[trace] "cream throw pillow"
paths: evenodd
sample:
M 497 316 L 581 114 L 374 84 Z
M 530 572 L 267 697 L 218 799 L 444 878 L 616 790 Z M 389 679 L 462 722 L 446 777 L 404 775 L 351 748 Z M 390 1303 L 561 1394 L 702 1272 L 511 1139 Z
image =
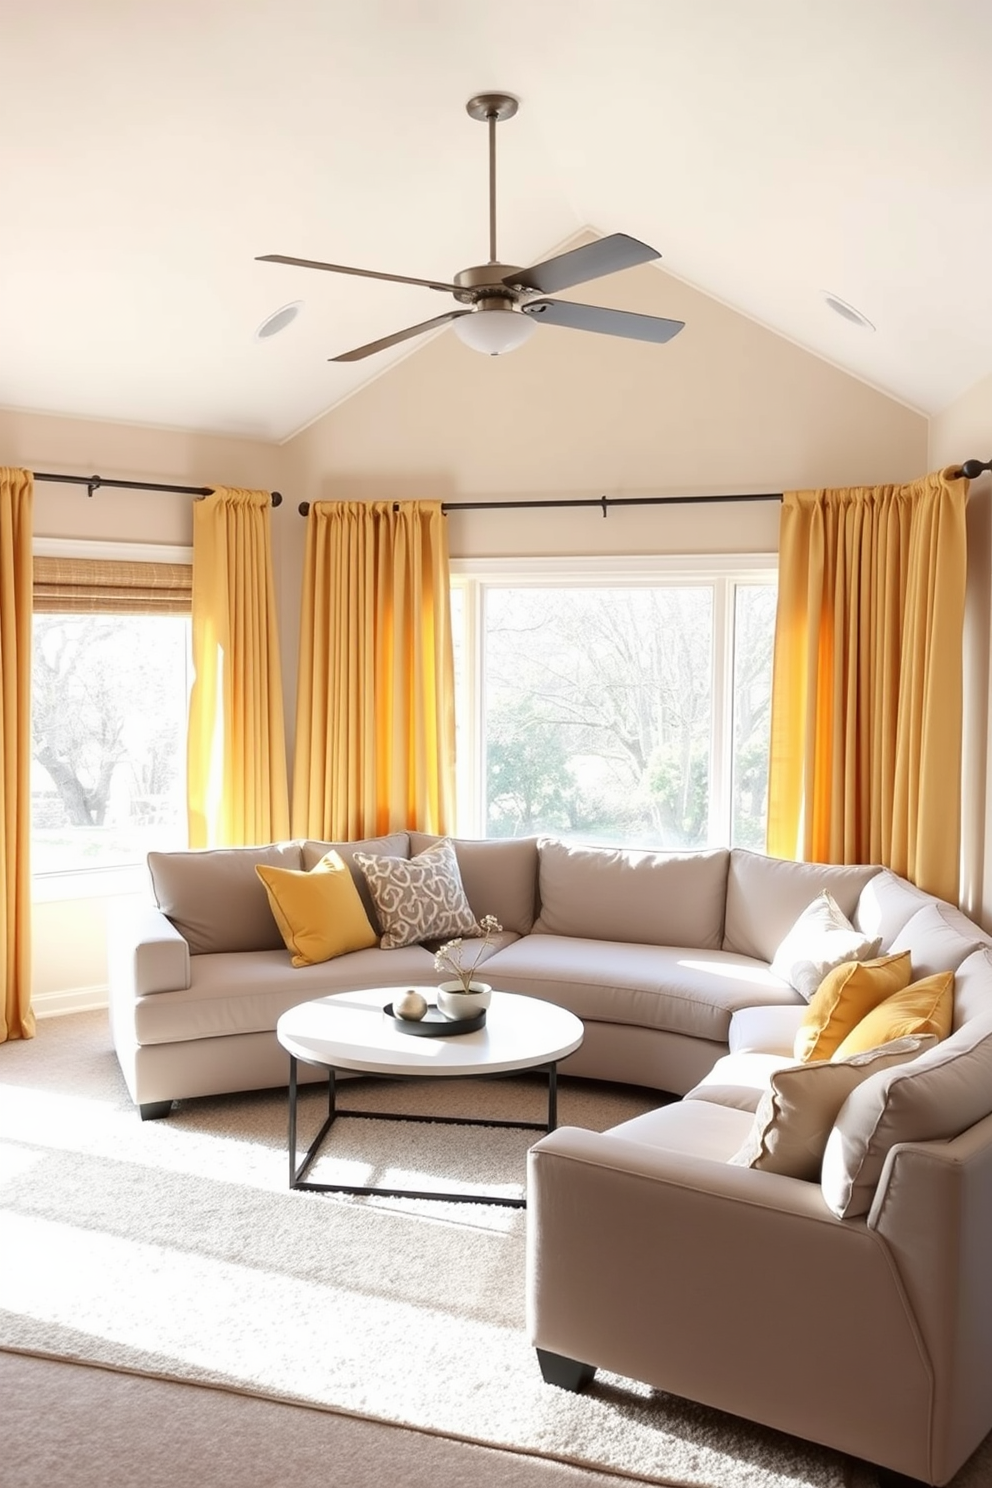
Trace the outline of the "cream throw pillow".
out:
M 803 1062 L 828 1060 L 856 1025 L 881 1002 L 908 986 L 911 976 L 911 960 L 909 950 L 864 962 L 846 962 L 828 972 L 805 1011 L 795 1038 L 794 1057 Z
M 295 967 L 317 964 L 349 952 L 374 946 L 378 942 L 349 869 L 336 851 L 327 853 L 309 872 L 285 869 L 262 864 L 256 865 L 256 872 L 265 887 L 272 912 Z
M 871 939 L 856 930 L 829 891 L 822 891 L 802 912 L 779 946 L 771 963 L 771 971 L 798 991 L 809 1002 L 829 971 L 847 961 L 864 961 L 877 957 L 882 938 Z
M 383 930 L 380 944 L 386 950 L 423 942 L 478 934 L 480 928 L 466 897 L 453 844 L 449 838 L 443 838 L 423 852 L 409 859 L 356 853 L 353 858 L 365 875 Z
M 818 1181 L 825 1149 L 836 1119 L 848 1096 L 859 1084 L 877 1072 L 912 1059 L 937 1041 L 931 1035 L 896 1040 L 882 1047 L 844 1059 L 794 1065 L 774 1072 L 758 1107 L 749 1138 L 729 1162 L 810 1181 Z

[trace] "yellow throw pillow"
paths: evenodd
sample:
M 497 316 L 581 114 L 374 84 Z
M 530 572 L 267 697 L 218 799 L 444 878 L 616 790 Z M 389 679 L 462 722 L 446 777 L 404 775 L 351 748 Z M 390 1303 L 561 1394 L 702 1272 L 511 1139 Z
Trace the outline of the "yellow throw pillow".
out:
M 829 1060 L 859 1022 L 880 1003 L 909 985 L 911 974 L 911 954 L 906 951 L 865 961 L 843 963 L 828 973 L 808 1004 L 795 1038 L 794 1057 L 801 1062 Z
M 896 1039 L 919 1034 L 934 1034 L 939 1041 L 947 1038 L 952 1031 L 954 972 L 948 971 L 925 977 L 887 998 L 864 1017 L 845 1038 L 832 1057 L 838 1059 L 869 1050 Z
M 378 942 L 348 867 L 336 851 L 330 851 L 309 872 L 256 865 L 256 871 L 265 887 L 273 915 L 286 945 L 291 952 L 293 967 L 316 964 L 349 952 L 375 946 Z

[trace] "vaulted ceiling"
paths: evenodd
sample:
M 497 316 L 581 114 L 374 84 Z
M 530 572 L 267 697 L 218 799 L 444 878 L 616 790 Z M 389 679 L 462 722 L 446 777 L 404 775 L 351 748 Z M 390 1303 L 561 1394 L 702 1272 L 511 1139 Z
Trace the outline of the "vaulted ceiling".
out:
M 919 410 L 934 415 L 992 371 L 992 83 L 992 9 L 986 0 L 324 0 L 38 0 L 0 10 L 0 406 L 282 441 L 424 344 L 416 339 L 351 365 L 327 358 L 453 307 L 431 289 L 256 262 L 271 252 L 444 281 L 489 257 L 487 131 L 464 110 L 471 95 L 495 89 L 516 95 L 520 112 L 497 129 L 498 258 L 526 266 L 592 234 L 629 233 L 661 251 L 657 271 L 681 279 Z M 259 340 L 254 332 L 277 309 L 299 300 L 301 312 L 280 334 Z M 825 292 L 856 308 L 876 329 L 857 326 L 827 307 Z M 585 297 L 610 306 L 609 277 Z M 564 344 L 581 332 L 539 326 Z

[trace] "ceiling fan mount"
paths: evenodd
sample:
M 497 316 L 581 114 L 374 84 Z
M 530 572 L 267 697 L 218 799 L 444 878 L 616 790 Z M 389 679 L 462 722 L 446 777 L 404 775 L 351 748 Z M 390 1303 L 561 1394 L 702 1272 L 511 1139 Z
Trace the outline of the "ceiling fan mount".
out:
M 458 337 L 474 349 L 496 356 L 513 349 L 529 338 L 538 317 L 549 324 L 657 343 L 667 342 L 683 328 L 683 322 L 548 298 L 549 294 L 661 257 L 655 249 L 625 234 L 614 234 L 527 268 L 499 263 L 496 246 L 496 125 L 515 116 L 520 102 L 511 94 L 492 92 L 474 95 L 465 106 L 470 118 L 487 124 L 489 135 L 489 262 L 456 271 L 452 281 L 431 280 L 275 254 L 258 256 L 260 261 L 409 284 L 451 294 L 460 307 L 329 359 L 338 363 L 358 360 L 451 322 Z

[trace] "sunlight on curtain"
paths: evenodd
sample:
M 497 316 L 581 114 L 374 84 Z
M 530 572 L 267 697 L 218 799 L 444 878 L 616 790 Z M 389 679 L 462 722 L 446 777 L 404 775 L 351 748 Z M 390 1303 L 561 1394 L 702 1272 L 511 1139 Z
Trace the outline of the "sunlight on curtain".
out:
M 962 649 L 966 563 L 965 509 L 968 483 L 945 470 L 907 486 L 786 493 L 781 516 L 779 583 L 773 680 L 767 847 L 775 856 L 836 863 L 881 862 L 935 895 L 957 902 L 959 883 L 962 714 Z
M 271 553 L 270 500 L 268 492 L 222 489 L 193 505 L 192 643 L 195 678 L 190 696 L 188 746 L 189 847 L 262 844 L 288 837 L 288 790 L 281 677 Z
M 293 834 L 327 840 L 353 840 L 408 828 L 444 834 L 452 828 L 454 790 L 454 691 L 446 528 L 440 502 L 313 503 L 309 513 L 302 604 L 293 803 Z
M 0 1041 L 34 1036 L 35 1020 L 31 1007 L 31 890 L 30 867 L 31 814 L 30 789 L 31 751 L 30 714 L 32 659 L 32 546 L 33 476 L 27 471 L 0 467 L 0 724 L 0 952 L 4 965 L 4 997 L 0 1015 Z

